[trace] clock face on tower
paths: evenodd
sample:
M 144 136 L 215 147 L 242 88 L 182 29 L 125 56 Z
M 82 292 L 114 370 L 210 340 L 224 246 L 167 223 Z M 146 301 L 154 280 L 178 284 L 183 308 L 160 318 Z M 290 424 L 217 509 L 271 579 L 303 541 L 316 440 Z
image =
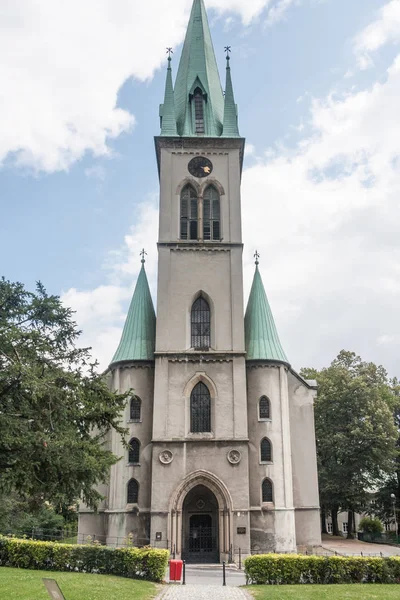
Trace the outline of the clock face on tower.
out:
M 212 162 L 208 159 L 204 157 L 199 156 L 194 158 L 190 161 L 188 165 L 188 169 L 191 175 L 195 177 L 200 178 L 205 177 L 211 174 L 213 167 Z

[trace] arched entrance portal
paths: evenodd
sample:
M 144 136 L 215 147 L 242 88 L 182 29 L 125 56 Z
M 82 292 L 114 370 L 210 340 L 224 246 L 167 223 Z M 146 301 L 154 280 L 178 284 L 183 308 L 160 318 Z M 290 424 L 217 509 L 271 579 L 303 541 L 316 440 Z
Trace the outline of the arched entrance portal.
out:
M 189 474 L 177 488 L 170 499 L 169 512 L 168 536 L 171 552 L 177 557 L 194 562 L 199 560 L 213 562 L 227 561 L 229 557 L 233 539 L 232 500 L 228 489 L 221 479 L 211 472 L 203 470 L 198 470 Z
M 198 485 L 188 492 L 183 504 L 183 526 L 182 557 L 187 563 L 214 563 L 219 562 L 218 531 L 218 502 L 213 492 L 204 485 Z

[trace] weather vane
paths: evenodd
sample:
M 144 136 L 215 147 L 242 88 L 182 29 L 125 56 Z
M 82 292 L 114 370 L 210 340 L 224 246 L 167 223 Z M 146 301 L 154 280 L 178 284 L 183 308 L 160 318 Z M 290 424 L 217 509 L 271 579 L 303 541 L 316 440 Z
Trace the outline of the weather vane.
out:
M 254 255 L 255 260 L 255 264 L 258 266 L 259 265 L 259 261 L 260 255 L 256 249 L 256 251 Z
M 226 57 L 228 61 L 230 59 L 229 55 L 231 52 L 231 46 L 225 46 L 224 49 L 225 53 L 226 51 Z
M 142 258 L 141 261 L 143 265 L 145 262 L 145 257 L 147 254 L 147 253 L 143 248 L 141 252 L 140 253 L 140 254 Z
M 171 60 L 171 54 L 173 54 L 173 50 L 172 47 L 168 47 L 167 49 L 166 47 L 166 52 L 168 55 L 168 60 Z

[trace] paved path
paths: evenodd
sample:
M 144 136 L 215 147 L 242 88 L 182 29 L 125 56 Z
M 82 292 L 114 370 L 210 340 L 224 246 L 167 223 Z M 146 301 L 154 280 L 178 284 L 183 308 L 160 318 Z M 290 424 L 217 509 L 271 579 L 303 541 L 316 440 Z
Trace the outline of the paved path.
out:
M 235 587 L 227 587 L 212 585 L 204 585 L 188 584 L 184 586 L 174 584 L 170 584 L 166 590 L 161 593 L 158 599 L 167 600 L 249 600 L 249 597 L 246 592 L 239 588 Z
M 400 548 L 391 546 L 384 544 L 379 544 L 363 542 L 358 540 L 352 540 L 333 538 L 331 540 L 324 536 L 322 542 L 322 547 L 327 550 L 346 556 L 352 556 L 356 555 L 360 557 L 361 553 L 365 556 L 381 556 L 381 552 L 383 556 L 400 556 Z

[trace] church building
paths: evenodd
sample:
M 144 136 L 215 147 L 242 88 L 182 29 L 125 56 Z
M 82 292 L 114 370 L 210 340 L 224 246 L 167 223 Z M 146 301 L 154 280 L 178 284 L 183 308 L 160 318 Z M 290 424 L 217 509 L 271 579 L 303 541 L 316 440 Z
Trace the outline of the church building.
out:
M 121 545 L 129 535 L 134 544 L 167 548 L 178 557 L 194 563 L 236 560 L 240 547 L 242 555 L 260 551 L 293 552 L 296 548 L 318 546 L 321 542 L 313 404 L 316 393 L 316 382 L 305 381 L 294 371 L 282 347 L 263 285 L 257 252 L 252 286 L 245 314 L 243 292 L 241 206 L 240 188 L 245 141 L 239 132 L 228 48 L 226 60 L 225 94 L 222 88 L 203 0 L 194 0 L 175 83 L 169 55 L 164 101 L 160 108 L 161 132 L 154 140 L 160 181 L 157 314 L 154 309 L 146 274 L 144 256 L 120 343 L 108 369 L 109 387 L 120 392 L 134 390 L 122 418 L 129 431 L 130 449 L 125 449 L 118 434 L 110 433 L 107 446 L 122 459 L 112 468 L 108 485 L 99 488 L 105 499 L 96 514 L 82 505 L 78 529 L 81 536 L 90 535 L 110 545 Z

